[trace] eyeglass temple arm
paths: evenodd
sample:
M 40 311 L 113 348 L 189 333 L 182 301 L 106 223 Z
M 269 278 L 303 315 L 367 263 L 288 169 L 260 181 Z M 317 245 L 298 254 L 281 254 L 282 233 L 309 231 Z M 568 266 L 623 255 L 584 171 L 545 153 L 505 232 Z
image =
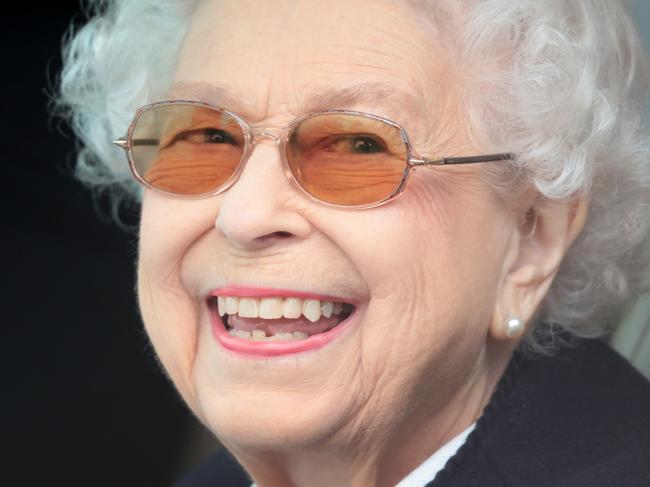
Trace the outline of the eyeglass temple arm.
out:
M 412 167 L 432 165 L 468 164 L 472 163 L 491 162 L 495 162 L 505 160 L 512 160 L 515 156 L 511 153 L 502 153 L 500 154 L 494 154 L 463 157 L 456 157 L 440 158 L 436 157 L 432 158 L 412 158 L 408 161 Z
M 131 143 L 135 146 L 149 146 L 147 145 L 155 146 L 159 144 L 159 139 L 133 139 Z M 126 137 L 118 139 L 113 141 L 113 144 L 120 147 L 124 149 L 128 149 L 128 141 Z

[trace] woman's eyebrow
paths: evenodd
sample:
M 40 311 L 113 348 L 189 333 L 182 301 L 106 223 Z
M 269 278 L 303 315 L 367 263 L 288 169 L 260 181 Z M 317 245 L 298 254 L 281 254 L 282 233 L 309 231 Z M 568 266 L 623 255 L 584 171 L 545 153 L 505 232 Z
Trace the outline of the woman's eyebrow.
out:
M 418 96 L 384 82 L 374 82 L 365 81 L 341 86 L 314 87 L 307 90 L 296 92 L 294 98 L 299 111 L 303 113 L 318 112 L 333 109 L 342 109 L 360 106 L 367 107 L 375 107 L 382 112 L 377 115 L 400 114 L 406 111 L 413 114 L 419 113 L 422 109 L 422 103 Z M 244 97 L 236 96 L 227 89 L 202 81 L 194 82 L 183 81 L 173 84 L 165 96 L 170 99 L 187 99 L 203 102 L 230 109 L 244 116 L 254 117 L 255 105 L 254 100 L 247 101 Z
M 406 110 L 415 110 L 422 104 L 417 101 L 418 97 L 389 84 L 382 82 L 369 82 L 365 81 L 344 86 L 328 87 L 314 90 L 303 96 L 300 105 L 302 110 L 306 112 L 314 112 L 337 108 L 347 108 L 360 105 L 367 106 L 375 106 L 381 109 L 390 109 L 393 114 L 397 108 L 400 112 Z
M 253 104 L 247 106 L 244 100 L 231 94 L 228 90 L 204 81 L 193 82 L 187 81 L 181 81 L 173 84 L 164 97 L 171 100 L 179 99 L 197 101 L 226 108 L 243 114 L 250 113 L 253 109 Z

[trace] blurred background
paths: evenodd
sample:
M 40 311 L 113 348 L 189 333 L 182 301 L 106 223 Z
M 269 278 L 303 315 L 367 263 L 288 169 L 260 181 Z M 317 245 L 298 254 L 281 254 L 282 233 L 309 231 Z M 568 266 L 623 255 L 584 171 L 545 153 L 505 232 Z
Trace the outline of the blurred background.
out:
M 72 21 L 83 22 L 77 0 L 40 3 L 23 2 L 16 14 L 6 16 L 2 32 L 3 87 L 3 165 L 9 172 L 3 186 L 2 220 L 6 276 L 3 287 L 3 306 L 9 309 L 2 326 L 5 425 L 2 436 L 7 449 L 2 485 L 129 486 L 167 486 L 218 445 L 190 414 L 156 362 L 137 313 L 134 295 L 135 234 L 97 216 L 107 209 L 107 201 L 95 202 L 90 193 L 71 178 L 75 144 L 69 129 L 50 119 L 47 109 L 48 92 L 58 72 L 61 38 Z M 650 295 L 632 303 L 625 322 L 610 341 L 650 377 Z M 650 47 L 650 0 L 637 0 L 635 16 Z M 122 217 L 127 224 L 137 223 L 137 209 L 125 210 Z

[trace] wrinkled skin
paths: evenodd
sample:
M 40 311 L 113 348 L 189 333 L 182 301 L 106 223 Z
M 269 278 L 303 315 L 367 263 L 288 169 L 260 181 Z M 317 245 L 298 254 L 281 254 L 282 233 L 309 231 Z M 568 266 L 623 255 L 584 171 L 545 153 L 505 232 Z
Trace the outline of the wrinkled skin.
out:
M 402 196 L 380 208 L 351 211 L 329 208 L 307 199 L 284 175 L 277 146 L 269 139 L 259 142 L 237 183 L 225 193 L 202 200 L 178 200 L 147 191 L 143 199 L 138 286 L 142 315 L 155 349 L 179 392 L 202 422 L 231 450 L 260 486 L 394 485 L 434 451 L 478 418 L 518 341 L 506 338 L 502 323 L 511 314 L 529 320 L 545 294 L 564 253 L 581 227 L 584 202 L 541 203 L 530 189 L 515 201 L 506 201 L 490 188 L 481 165 L 418 169 Z M 225 90 L 230 96 L 205 100 L 227 107 L 254 124 L 277 130 L 310 109 L 347 108 L 381 115 L 403 124 L 420 154 L 471 155 L 490 151 L 472 144 L 459 102 L 463 90 L 448 49 L 420 27 L 413 12 L 393 2 L 370 0 L 321 2 L 314 0 L 261 2 L 228 0 L 203 2 L 194 17 L 180 56 L 171 97 L 205 99 L 204 83 Z M 316 351 L 267 359 L 241 358 L 221 348 L 211 335 L 206 292 L 230 284 L 285 288 L 338 296 L 359 302 L 359 322 L 336 342 Z M 309 100 L 311 94 L 362 83 L 374 84 L 357 98 Z M 532 206 L 538 217 L 536 233 L 523 239 L 521 219 Z

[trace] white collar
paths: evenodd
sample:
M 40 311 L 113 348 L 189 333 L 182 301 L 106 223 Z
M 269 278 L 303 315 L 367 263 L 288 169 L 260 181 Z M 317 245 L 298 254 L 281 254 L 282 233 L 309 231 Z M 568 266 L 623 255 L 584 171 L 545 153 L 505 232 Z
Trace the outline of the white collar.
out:
M 468 435 L 474 430 L 476 423 L 473 423 L 467 428 L 437 450 L 429 457 L 396 485 L 396 487 L 423 487 L 429 482 L 433 480 L 438 472 L 443 469 L 448 460 L 452 457 L 465 442 Z

